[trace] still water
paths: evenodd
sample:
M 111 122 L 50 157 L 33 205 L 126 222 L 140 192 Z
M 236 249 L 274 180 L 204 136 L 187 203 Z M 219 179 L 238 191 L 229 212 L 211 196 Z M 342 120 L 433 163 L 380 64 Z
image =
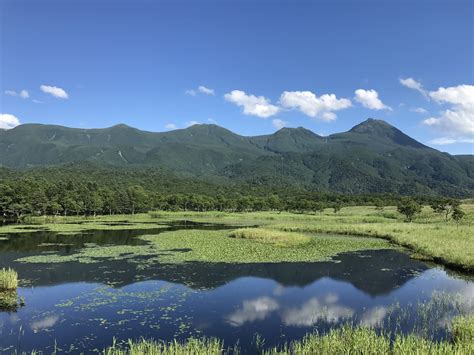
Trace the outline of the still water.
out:
M 415 332 L 432 339 L 448 338 L 447 325 L 451 317 L 460 313 L 471 313 L 474 309 L 474 282 L 464 277 L 410 258 L 405 253 L 395 250 L 375 250 L 340 254 L 332 262 L 253 264 L 195 263 L 166 265 L 160 264 L 143 266 L 125 261 L 108 261 L 92 264 L 71 262 L 55 264 L 28 264 L 16 262 L 19 258 L 38 254 L 47 250 L 67 254 L 74 253 L 87 243 L 95 243 L 99 245 L 145 243 L 136 236 L 186 228 L 213 229 L 230 227 L 213 225 L 177 224 L 170 227 L 148 230 L 94 231 L 73 235 L 59 235 L 49 232 L 33 232 L 0 240 L 0 267 L 14 267 L 23 283 L 18 292 L 25 300 L 26 306 L 13 313 L 0 312 L 0 352 L 27 351 L 34 349 L 50 353 L 54 348 L 75 353 L 99 351 L 110 345 L 114 337 L 118 342 L 142 337 L 167 340 L 204 336 L 219 337 L 229 346 L 239 343 L 245 352 L 255 351 L 257 337 L 265 339 L 264 346 L 272 346 L 300 338 L 310 331 L 324 332 L 347 323 L 370 326 L 394 334 L 400 332 Z

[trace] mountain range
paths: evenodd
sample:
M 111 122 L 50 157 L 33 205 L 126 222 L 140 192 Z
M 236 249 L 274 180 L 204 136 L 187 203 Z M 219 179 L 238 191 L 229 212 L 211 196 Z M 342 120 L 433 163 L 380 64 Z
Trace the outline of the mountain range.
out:
M 103 129 L 81 129 L 50 125 L 25 124 L 9 130 L 0 130 L 0 166 L 11 168 L 25 168 L 64 165 L 70 163 L 87 162 L 102 166 L 159 167 L 179 175 L 223 182 L 234 181 L 260 185 L 293 185 L 319 191 L 331 191 L 351 193 L 437 194 L 442 195 L 474 196 L 474 155 L 453 156 L 425 146 L 384 121 L 369 118 L 348 131 L 324 137 L 304 128 L 283 128 L 273 134 L 251 137 L 241 136 L 217 125 L 194 125 L 190 127 L 167 132 L 146 132 L 122 124 Z

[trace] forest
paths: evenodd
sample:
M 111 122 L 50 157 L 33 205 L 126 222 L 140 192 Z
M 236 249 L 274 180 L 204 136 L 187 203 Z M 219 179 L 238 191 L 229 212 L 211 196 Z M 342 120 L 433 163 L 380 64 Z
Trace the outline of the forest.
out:
M 368 205 L 376 205 L 383 210 L 383 206 L 395 205 L 405 197 L 392 194 L 342 194 L 311 190 L 304 187 L 269 185 L 256 186 L 243 183 L 227 184 L 175 176 L 165 171 L 151 168 L 144 169 L 98 168 L 91 165 L 80 165 L 71 167 L 60 167 L 23 170 L 0 169 L 0 214 L 5 217 L 21 218 L 28 215 L 96 215 L 133 214 L 153 210 L 176 211 L 229 211 L 234 212 L 270 210 L 300 212 L 304 211 L 318 212 L 330 207 L 337 213 L 343 206 Z M 442 197 L 436 196 L 414 196 L 413 200 L 420 204 L 433 204 Z

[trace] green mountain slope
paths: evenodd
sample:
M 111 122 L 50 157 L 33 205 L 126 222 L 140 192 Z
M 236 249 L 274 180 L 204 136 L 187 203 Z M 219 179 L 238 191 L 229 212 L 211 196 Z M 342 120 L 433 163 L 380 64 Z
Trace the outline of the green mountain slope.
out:
M 438 194 L 458 196 L 474 196 L 474 156 L 452 156 L 427 147 L 408 136 L 396 128 L 381 120 L 368 119 L 346 132 L 323 137 L 303 128 L 284 128 L 270 135 L 251 137 L 244 137 L 216 125 L 195 125 L 185 129 L 158 133 L 141 131 L 125 125 L 119 125 L 103 129 L 77 129 L 48 125 L 26 124 L 7 131 L 0 131 L 0 166 L 16 168 L 59 165 L 74 162 L 89 162 L 101 166 L 158 167 L 179 175 L 223 182 L 230 181 L 272 186 L 297 186 L 312 190 L 350 193 L 383 192 L 402 194 Z

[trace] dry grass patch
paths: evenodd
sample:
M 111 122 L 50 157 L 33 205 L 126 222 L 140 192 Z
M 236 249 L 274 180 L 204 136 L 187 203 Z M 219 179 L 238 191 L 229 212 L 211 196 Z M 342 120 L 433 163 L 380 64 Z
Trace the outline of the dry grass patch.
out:
M 311 237 L 307 235 L 300 233 L 288 232 L 265 228 L 243 228 L 232 231 L 229 235 L 231 238 L 245 239 L 280 247 L 291 247 L 303 245 L 308 243 L 311 241 Z

